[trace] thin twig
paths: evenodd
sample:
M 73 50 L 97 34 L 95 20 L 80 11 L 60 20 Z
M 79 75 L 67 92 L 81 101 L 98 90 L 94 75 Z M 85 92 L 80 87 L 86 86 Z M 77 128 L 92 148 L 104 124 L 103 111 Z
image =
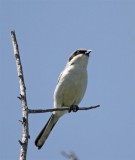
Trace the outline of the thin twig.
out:
M 71 154 L 64 152 L 66 151 L 63 151 L 61 152 L 63 156 L 70 160 L 78 160 L 78 159 L 74 153 L 69 153 Z
M 28 109 L 28 112 L 31 113 L 43 113 L 48 112 L 59 111 L 63 111 L 68 110 L 69 112 L 69 107 L 63 107 L 61 108 L 46 109 L 35 109 L 37 110 L 32 109 Z M 97 106 L 83 107 L 80 108 L 79 106 L 78 110 L 88 110 L 100 107 L 100 105 L 95 105 Z
M 21 63 L 21 59 L 20 58 L 18 45 L 15 33 L 15 31 L 11 31 L 11 36 L 13 47 L 14 53 L 16 64 L 19 81 L 20 89 L 20 95 L 19 99 L 21 100 L 22 108 L 22 140 L 20 141 L 22 145 L 21 144 L 20 156 L 20 160 L 26 160 L 27 149 L 28 143 L 29 134 L 28 119 L 28 111 L 27 104 L 26 93 L 26 89 L 24 81 L 23 71 Z

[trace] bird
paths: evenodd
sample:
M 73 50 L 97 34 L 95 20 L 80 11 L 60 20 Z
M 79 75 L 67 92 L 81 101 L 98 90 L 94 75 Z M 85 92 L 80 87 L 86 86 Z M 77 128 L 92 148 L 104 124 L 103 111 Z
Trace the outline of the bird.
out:
M 89 57 L 91 50 L 85 49 L 78 49 L 72 53 L 68 60 L 66 65 L 64 69 L 61 73 L 58 79 L 58 82 L 54 91 L 54 108 L 69 107 L 69 112 L 68 110 L 60 111 L 53 111 L 52 114 L 47 122 L 37 137 L 35 141 L 35 144 L 38 149 L 41 149 L 51 132 L 53 128 L 60 118 L 61 117 L 66 113 L 70 112 L 73 108 L 76 111 L 78 107 L 79 102 L 80 103 L 84 96 L 87 86 L 88 77 L 87 72 L 87 68 Z

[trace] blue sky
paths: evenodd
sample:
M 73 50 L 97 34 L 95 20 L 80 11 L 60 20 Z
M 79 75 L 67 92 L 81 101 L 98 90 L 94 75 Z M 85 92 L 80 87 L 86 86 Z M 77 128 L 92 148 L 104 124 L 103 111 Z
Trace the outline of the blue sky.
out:
M 10 35 L 11 30 L 15 30 L 19 46 L 27 92 L 27 99 L 29 108 L 37 109 L 42 108 L 48 108 L 53 107 L 53 92 L 57 83 L 57 78 L 64 67 L 71 52 L 79 48 L 85 48 L 92 49 L 92 53 L 90 58 L 88 67 L 89 81 L 85 97 L 79 106 L 88 106 L 100 104 L 100 108 L 82 112 L 68 114 L 62 117 L 52 132 L 43 148 L 39 151 L 34 145 L 34 141 L 37 135 L 48 119 L 51 113 L 31 115 L 29 117 L 29 127 L 30 137 L 28 148 L 27 159 L 54 160 L 62 160 L 65 158 L 61 155 L 61 151 L 73 152 L 78 156 L 79 160 L 87 159 L 98 160 L 135 160 L 135 102 L 134 98 L 135 92 L 135 23 L 135 1 L 129 0 L 68 0 L 40 0 L 26 1 L 0 0 L 0 46 L 1 62 L 0 73 L 1 77 L 0 82 L 0 107 L 1 111 L 0 122 L 0 144 L 0 159 L 7 160 L 12 159 L 17 160 L 20 152 L 20 146 L 17 140 L 21 139 L 21 125 L 19 121 L 21 118 L 21 102 L 16 98 L 19 94 L 19 86 L 12 46 Z

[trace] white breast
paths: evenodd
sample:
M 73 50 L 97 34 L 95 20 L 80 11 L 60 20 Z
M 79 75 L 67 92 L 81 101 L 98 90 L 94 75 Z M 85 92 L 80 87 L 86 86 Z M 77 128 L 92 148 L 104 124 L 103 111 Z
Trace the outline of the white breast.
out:
M 87 72 L 86 68 L 81 68 L 80 66 L 74 65 L 70 65 L 72 66 L 67 67 L 62 74 L 56 87 L 54 94 L 54 107 L 60 107 L 65 106 L 78 105 L 81 101 L 83 97 L 86 90 L 87 84 Z

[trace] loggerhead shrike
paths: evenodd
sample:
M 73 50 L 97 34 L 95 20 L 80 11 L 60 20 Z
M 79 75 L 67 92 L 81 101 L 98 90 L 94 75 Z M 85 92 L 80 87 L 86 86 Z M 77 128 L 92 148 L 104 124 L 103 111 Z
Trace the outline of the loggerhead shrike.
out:
M 54 92 L 54 108 L 67 107 L 69 107 L 69 111 L 54 111 L 50 117 L 48 121 L 37 137 L 35 141 L 35 145 L 40 149 L 43 145 L 48 137 L 54 126 L 61 116 L 70 111 L 71 111 L 70 108 L 77 107 L 78 107 L 78 105 L 81 101 L 83 97 L 86 90 L 87 84 L 87 66 L 90 52 L 92 51 L 90 50 L 84 49 L 81 49 L 77 50 L 72 54 L 68 60 L 66 67 L 60 75 L 59 80 L 58 78 L 58 83 Z

